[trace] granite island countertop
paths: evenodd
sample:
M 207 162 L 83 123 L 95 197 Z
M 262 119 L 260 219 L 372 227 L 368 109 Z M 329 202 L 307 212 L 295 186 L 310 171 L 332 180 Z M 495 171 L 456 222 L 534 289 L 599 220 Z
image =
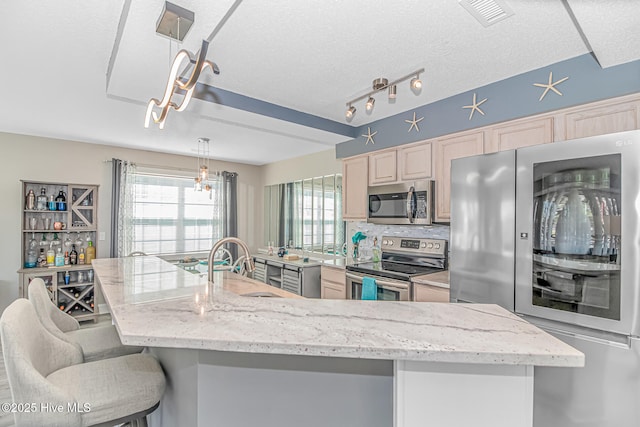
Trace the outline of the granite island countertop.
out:
M 213 285 L 207 286 L 206 276 L 191 274 L 155 256 L 92 260 L 96 277 L 124 344 L 146 346 L 242 352 L 358 358 L 489 364 L 552 366 L 583 366 L 585 355 L 497 305 L 329 300 L 297 298 L 258 298 L 239 295 L 247 292 L 266 291 L 276 293 L 278 289 L 229 272 L 215 272 Z M 208 302 L 203 310 L 202 295 L 207 295 Z M 196 293 L 201 298 L 198 305 L 195 301 Z

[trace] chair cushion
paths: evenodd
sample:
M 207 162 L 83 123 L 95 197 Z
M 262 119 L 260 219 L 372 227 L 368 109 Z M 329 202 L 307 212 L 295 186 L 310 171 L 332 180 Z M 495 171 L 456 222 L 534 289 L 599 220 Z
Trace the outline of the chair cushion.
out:
M 134 354 L 70 366 L 59 370 L 51 374 L 46 379 L 72 396 L 82 409 L 82 404 L 87 404 L 91 407 L 89 411 L 81 413 L 83 425 L 87 426 L 97 424 L 131 415 L 149 409 L 159 402 L 165 389 L 165 376 L 158 362 L 152 356 L 145 354 Z
M 122 344 L 115 326 L 111 325 L 102 326 L 76 330 L 64 333 L 70 340 L 80 345 L 84 356 L 84 361 L 87 362 L 125 355 L 139 353 L 144 349 L 142 347 L 132 346 L 126 346 Z

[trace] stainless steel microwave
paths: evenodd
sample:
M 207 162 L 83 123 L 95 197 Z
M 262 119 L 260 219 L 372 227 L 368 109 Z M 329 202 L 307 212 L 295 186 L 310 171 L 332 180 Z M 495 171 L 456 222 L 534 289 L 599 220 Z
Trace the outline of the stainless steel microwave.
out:
M 427 225 L 432 223 L 433 211 L 433 193 L 434 183 L 430 180 L 423 180 L 413 182 L 380 186 L 368 187 L 368 213 L 367 222 L 381 224 L 396 224 L 401 225 L 412 224 Z

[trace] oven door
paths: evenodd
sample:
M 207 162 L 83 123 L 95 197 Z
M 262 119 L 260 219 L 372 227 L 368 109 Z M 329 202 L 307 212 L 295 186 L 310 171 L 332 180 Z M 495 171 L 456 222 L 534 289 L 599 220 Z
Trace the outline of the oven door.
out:
M 376 280 L 377 288 L 377 299 L 384 301 L 410 301 L 410 282 L 406 282 L 373 275 L 365 275 L 348 272 L 346 274 L 347 292 L 347 298 L 349 299 L 360 300 L 362 293 L 362 281 L 363 277 L 370 277 Z

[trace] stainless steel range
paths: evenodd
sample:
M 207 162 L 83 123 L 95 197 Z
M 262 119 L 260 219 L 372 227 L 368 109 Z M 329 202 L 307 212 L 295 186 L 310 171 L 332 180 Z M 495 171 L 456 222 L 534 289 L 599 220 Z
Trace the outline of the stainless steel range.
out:
M 378 287 L 377 300 L 406 301 L 412 300 L 412 293 L 411 278 L 425 274 L 441 271 L 447 269 L 447 241 L 438 239 L 416 238 L 382 237 L 382 248 L 381 262 L 360 262 L 346 267 L 347 289 L 347 298 L 352 299 L 361 299 L 362 287 L 362 278 L 367 277 L 374 278 Z

